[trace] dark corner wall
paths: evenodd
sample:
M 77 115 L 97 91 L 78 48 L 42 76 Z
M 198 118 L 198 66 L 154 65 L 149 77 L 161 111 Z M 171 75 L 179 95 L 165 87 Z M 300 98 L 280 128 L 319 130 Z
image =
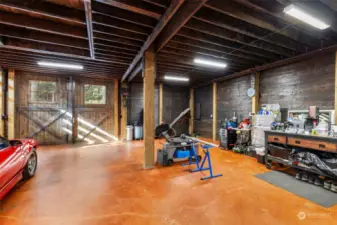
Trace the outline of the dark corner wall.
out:
M 321 109 L 334 109 L 335 59 L 335 53 L 330 53 L 322 56 L 267 70 L 261 71 L 260 78 L 260 104 L 268 104 L 279 103 L 282 108 L 295 109 L 299 110 L 306 109 L 311 105 L 317 106 Z M 225 118 L 232 118 L 234 111 L 239 119 L 246 117 L 252 109 L 252 103 L 247 94 L 247 90 L 253 86 L 252 81 L 252 75 L 245 76 L 217 83 L 217 117 L 218 127 Z M 201 120 L 194 120 L 194 132 L 206 137 L 212 138 L 212 106 L 213 90 L 212 85 L 205 86 L 195 89 L 195 108 L 200 102 L 201 114 Z
M 166 123 L 170 123 L 183 111 L 187 108 L 189 107 L 189 89 L 185 87 L 179 87 L 173 86 L 163 85 L 163 119 Z M 185 118 L 183 119 L 174 125 L 173 127 L 176 131 L 178 136 L 179 135 L 185 133 L 185 134 L 189 132 L 188 131 L 189 121 L 187 117 L 183 117 Z
M 175 86 L 163 85 L 163 119 L 165 122 L 170 123 L 185 109 L 189 107 L 189 88 L 185 87 L 179 87 Z M 128 116 L 128 124 L 132 125 L 136 122 L 139 121 L 140 113 L 143 108 L 143 83 L 134 82 L 129 85 Z M 188 132 L 188 127 L 189 123 L 188 119 L 186 119 L 177 123 L 174 127 L 178 135 Z M 159 125 L 159 85 L 156 85 L 155 90 L 155 126 Z
M 335 64 L 335 53 L 327 54 L 318 58 L 315 58 L 264 71 L 261 73 L 260 82 L 260 104 L 273 103 L 279 103 L 282 108 L 295 109 L 306 109 L 311 105 L 317 106 L 321 109 L 327 109 L 334 110 L 334 88 L 335 80 L 334 76 Z
M 212 85 L 208 85 L 197 89 L 195 89 L 194 98 L 195 114 L 194 129 L 194 133 L 204 137 L 211 138 L 212 136 L 212 109 L 213 111 L 212 100 L 213 92 Z M 197 108 L 201 109 L 200 110 L 200 118 L 197 118 Z

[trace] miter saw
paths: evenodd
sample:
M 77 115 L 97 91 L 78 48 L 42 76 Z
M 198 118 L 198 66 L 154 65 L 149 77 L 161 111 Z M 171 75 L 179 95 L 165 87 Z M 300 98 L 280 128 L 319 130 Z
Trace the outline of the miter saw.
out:
M 157 154 L 157 162 L 161 165 L 167 166 L 172 165 L 174 161 L 180 161 L 189 159 L 189 157 L 197 155 L 199 161 L 201 160 L 201 156 L 198 153 L 198 146 L 196 142 L 184 135 L 182 135 L 179 137 L 175 137 L 176 133 L 173 127 L 177 122 L 189 113 L 190 109 L 186 108 L 178 117 L 176 117 L 171 124 L 162 124 L 156 127 L 155 134 L 156 132 L 156 137 L 165 137 L 166 141 L 163 145 L 163 149 L 158 149 Z

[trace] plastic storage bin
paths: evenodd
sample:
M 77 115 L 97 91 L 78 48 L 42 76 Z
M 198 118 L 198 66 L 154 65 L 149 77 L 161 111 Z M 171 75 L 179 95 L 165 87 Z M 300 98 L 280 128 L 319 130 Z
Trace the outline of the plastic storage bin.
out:
M 141 126 L 136 125 L 134 128 L 134 139 L 138 140 L 143 139 L 143 127 Z

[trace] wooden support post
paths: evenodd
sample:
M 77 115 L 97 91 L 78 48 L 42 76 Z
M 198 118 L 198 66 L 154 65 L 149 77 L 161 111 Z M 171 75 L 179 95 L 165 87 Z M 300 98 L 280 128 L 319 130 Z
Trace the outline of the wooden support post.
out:
M 119 81 L 120 80 L 116 79 L 114 81 L 114 89 L 113 100 L 114 98 L 113 105 L 113 111 L 114 109 L 113 120 L 114 127 L 113 130 L 113 134 L 118 140 L 119 136 L 119 102 Z
M 144 168 L 147 169 L 153 168 L 154 164 L 154 130 L 155 126 L 154 105 L 154 100 L 155 78 L 156 74 L 155 63 L 155 53 L 153 48 L 149 48 L 144 54 L 144 63 L 143 76 L 144 84 L 143 82 L 144 98 L 143 96 L 144 102 L 144 122 L 143 120 L 144 128 Z
M 8 94 L 7 98 L 8 104 L 7 102 L 8 106 L 7 112 L 8 114 L 8 138 L 10 139 L 14 139 L 15 137 L 15 94 L 15 72 L 13 69 L 9 69 L 8 72 Z
M 216 140 L 217 134 L 217 84 L 215 81 L 213 84 L 213 140 Z
M 163 85 L 161 82 L 159 85 L 159 124 L 161 124 L 163 120 Z
M 255 91 L 255 95 L 252 98 L 252 113 L 257 113 L 259 110 L 259 94 L 260 78 L 260 72 L 256 72 L 255 75 L 253 85 L 254 85 L 253 87 Z
M 4 91 L 3 72 L 3 71 L 0 67 L 0 90 L 1 88 L 0 93 L 0 136 L 4 136 L 4 121 L 2 117 L 4 114 L 4 105 L 5 101 L 4 96 L 5 98 L 4 93 L 5 89 Z
M 190 111 L 189 128 L 189 133 L 191 136 L 194 132 L 194 89 L 192 88 L 190 88 L 190 92 L 189 105 Z
M 335 59 L 335 102 L 334 106 L 335 114 L 335 124 L 337 124 L 337 52 L 336 50 Z
M 121 135 L 120 139 L 123 140 L 127 139 L 126 138 L 126 132 L 127 120 L 128 110 L 127 105 L 127 101 L 125 98 L 128 98 L 125 96 L 125 94 L 123 98 L 123 94 L 124 94 L 128 91 L 125 91 L 128 89 L 126 84 L 121 84 L 121 88 L 120 103 L 120 112 L 121 114 L 120 119 Z
M 78 139 L 78 114 L 76 110 L 75 91 L 76 87 L 76 83 L 72 76 L 69 78 L 68 87 L 68 111 L 71 115 L 72 123 L 72 133 L 71 140 L 73 144 L 75 144 L 77 139 Z

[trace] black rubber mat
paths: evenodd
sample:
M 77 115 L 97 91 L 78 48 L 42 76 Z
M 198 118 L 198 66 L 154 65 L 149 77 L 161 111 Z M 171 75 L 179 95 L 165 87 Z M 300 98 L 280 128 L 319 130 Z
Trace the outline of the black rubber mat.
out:
M 317 204 L 327 208 L 331 207 L 337 204 L 337 194 L 325 189 L 303 181 L 298 180 L 292 175 L 283 172 L 275 171 L 271 171 L 264 173 L 255 175 L 255 177 L 265 181 L 278 187 L 286 190 L 298 196 L 306 199 Z

